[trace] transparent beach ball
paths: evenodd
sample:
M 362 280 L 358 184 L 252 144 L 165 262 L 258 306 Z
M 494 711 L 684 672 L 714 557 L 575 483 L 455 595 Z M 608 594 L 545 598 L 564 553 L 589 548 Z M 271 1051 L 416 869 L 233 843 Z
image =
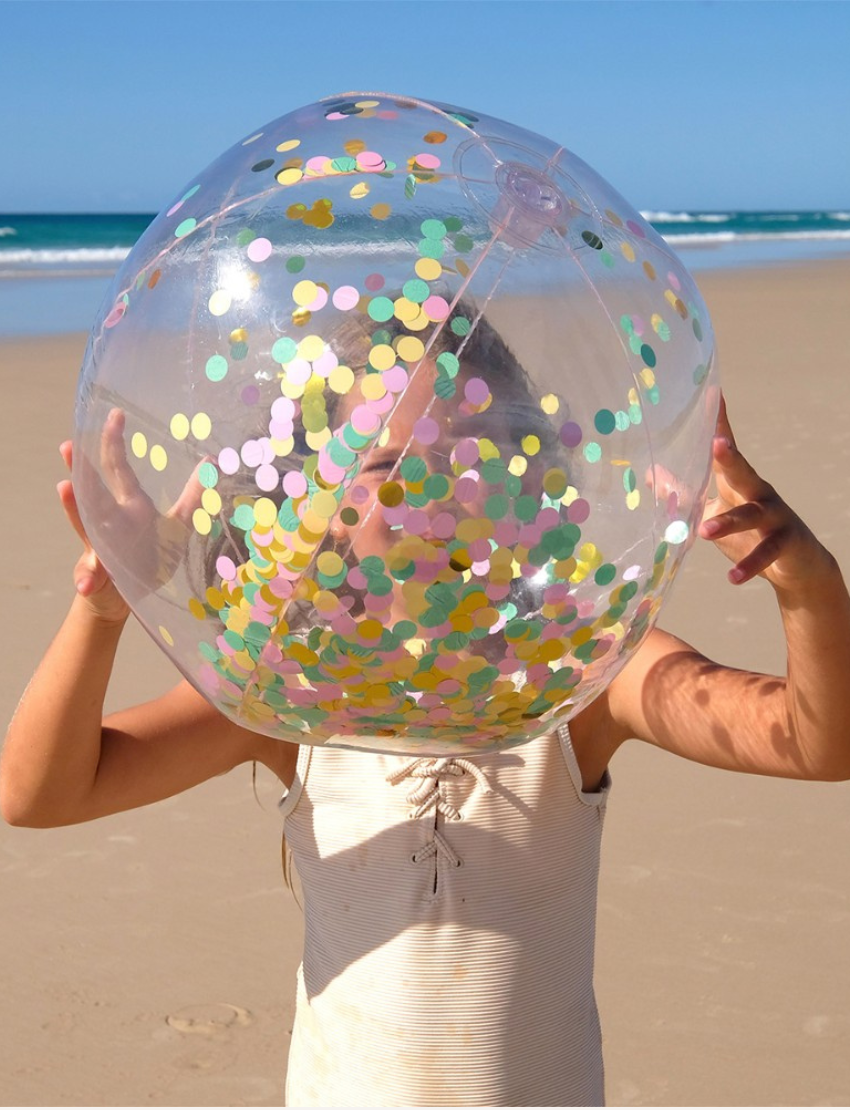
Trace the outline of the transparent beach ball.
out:
M 140 621 L 190 683 L 228 718 L 282 740 L 429 755 L 467 754 L 523 743 L 573 715 L 611 682 L 651 627 L 702 513 L 718 399 L 711 325 L 696 285 L 668 246 L 620 195 L 568 149 L 510 124 L 455 106 L 383 94 L 355 93 L 310 104 L 246 136 L 188 184 L 147 229 L 124 263 L 92 329 L 77 394 L 74 478 L 82 515 L 95 548 Z

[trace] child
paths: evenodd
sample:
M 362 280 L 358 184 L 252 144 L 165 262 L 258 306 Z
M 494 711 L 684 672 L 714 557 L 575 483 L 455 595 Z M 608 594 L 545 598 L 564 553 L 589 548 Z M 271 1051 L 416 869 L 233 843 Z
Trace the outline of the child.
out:
M 48 827 L 88 820 L 165 798 L 244 762 L 260 761 L 273 770 L 289 792 L 283 803 L 286 833 L 305 889 L 306 938 L 287 1096 L 290 1105 L 588 1105 L 603 1101 L 600 1037 L 592 986 L 593 935 L 599 839 L 608 786 L 607 768 L 618 747 L 631 736 L 708 765 L 766 775 L 833 780 L 850 778 L 850 693 L 850 600 L 834 559 L 737 450 L 723 411 L 713 452 L 718 496 L 709 506 L 700 532 L 733 560 L 730 580 L 737 585 L 761 574 L 773 585 L 783 619 L 789 656 L 785 681 L 721 667 L 657 628 L 603 694 L 554 735 L 508 751 L 469 759 L 420 760 L 287 744 L 244 731 L 219 715 L 186 682 L 152 702 L 101 719 L 103 702 L 115 650 L 129 611 L 86 542 L 69 481 L 59 485 L 63 506 L 85 543 L 75 573 L 77 596 L 10 725 L 2 760 L 2 812 L 12 824 Z

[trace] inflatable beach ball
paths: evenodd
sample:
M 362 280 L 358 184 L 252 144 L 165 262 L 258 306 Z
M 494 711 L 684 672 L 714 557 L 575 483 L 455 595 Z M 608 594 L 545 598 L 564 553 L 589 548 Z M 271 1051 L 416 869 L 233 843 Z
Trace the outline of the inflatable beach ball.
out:
M 550 730 L 606 688 L 650 629 L 702 512 L 718 398 L 711 326 L 696 285 L 668 246 L 619 194 L 566 148 L 497 119 L 445 104 L 383 94 L 355 93 L 310 104 L 246 136 L 188 184 L 147 229 L 124 263 L 93 327 L 79 383 L 74 479 L 84 523 L 98 553 L 142 624 L 190 682 L 226 716 L 256 731 L 286 740 L 406 753 L 456 755 L 516 745 Z

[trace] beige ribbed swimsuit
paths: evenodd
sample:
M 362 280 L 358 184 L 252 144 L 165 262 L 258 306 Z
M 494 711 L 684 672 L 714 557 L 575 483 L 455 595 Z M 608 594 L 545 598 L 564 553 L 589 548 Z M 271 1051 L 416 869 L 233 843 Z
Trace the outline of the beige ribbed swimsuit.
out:
M 597 884 L 602 821 L 609 788 L 607 779 L 599 793 L 584 794 L 566 726 L 556 734 L 508 751 L 467 759 L 415 759 L 317 747 L 301 747 L 294 785 L 281 804 L 286 835 L 302 883 L 305 913 L 305 952 L 297 983 L 297 1007 L 289 1063 L 286 1100 L 289 1106 L 356 1107 L 399 1106 L 540 1106 L 603 1104 L 601 1038 L 592 982 Z

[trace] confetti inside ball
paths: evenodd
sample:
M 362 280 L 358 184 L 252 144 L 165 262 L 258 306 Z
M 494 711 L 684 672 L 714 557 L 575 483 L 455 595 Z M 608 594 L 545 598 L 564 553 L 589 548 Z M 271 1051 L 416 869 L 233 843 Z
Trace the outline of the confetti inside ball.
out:
M 78 389 L 74 478 L 83 519 L 96 549 L 138 618 L 186 677 L 222 714 L 253 730 L 290 741 L 416 754 L 459 755 L 516 745 L 550 730 L 598 695 L 627 662 L 653 623 L 702 513 L 718 399 L 712 328 L 696 285 L 669 247 L 622 197 L 566 148 L 499 120 L 452 106 L 381 94 L 351 94 L 304 107 L 249 135 L 193 180 L 147 229 L 124 263 L 92 330 Z

